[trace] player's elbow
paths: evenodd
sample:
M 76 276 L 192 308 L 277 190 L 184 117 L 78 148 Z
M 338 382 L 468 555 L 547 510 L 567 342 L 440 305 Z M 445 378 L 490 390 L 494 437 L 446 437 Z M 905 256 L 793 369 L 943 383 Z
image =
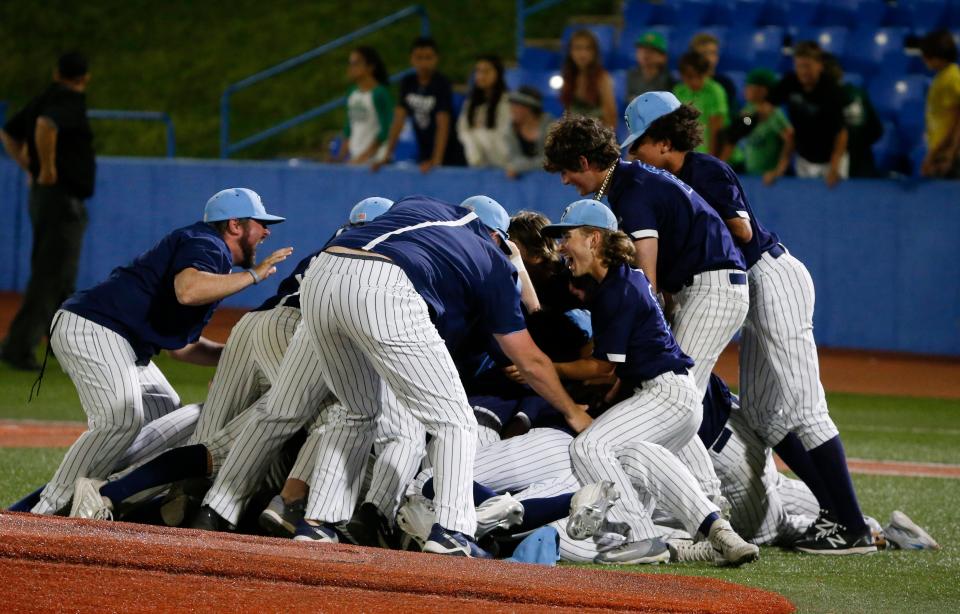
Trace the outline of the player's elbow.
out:
M 196 306 L 204 304 L 205 302 L 199 291 L 198 285 L 191 271 L 183 271 L 174 278 L 174 290 L 177 301 L 182 305 L 187 306 Z

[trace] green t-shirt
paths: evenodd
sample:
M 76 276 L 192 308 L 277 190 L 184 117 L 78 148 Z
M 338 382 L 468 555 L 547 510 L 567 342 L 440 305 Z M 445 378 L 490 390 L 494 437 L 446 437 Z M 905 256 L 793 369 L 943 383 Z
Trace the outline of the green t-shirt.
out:
M 729 112 L 725 90 L 719 84 L 711 78 L 707 78 L 699 91 L 694 91 L 682 82 L 674 87 L 673 92 L 682 103 L 690 103 L 701 112 L 700 122 L 704 127 L 704 142 L 694 150 L 703 153 L 710 153 L 711 147 L 709 129 L 709 118 L 719 114 L 723 119 L 722 126 L 726 126 L 729 121 Z
M 752 175 L 760 175 L 775 168 L 779 161 L 783 145 L 782 132 L 791 125 L 785 114 L 779 107 L 775 107 L 772 113 L 764 120 L 759 123 L 742 142 L 744 148 L 746 173 Z M 756 112 L 752 105 L 747 105 L 742 113 L 748 115 Z

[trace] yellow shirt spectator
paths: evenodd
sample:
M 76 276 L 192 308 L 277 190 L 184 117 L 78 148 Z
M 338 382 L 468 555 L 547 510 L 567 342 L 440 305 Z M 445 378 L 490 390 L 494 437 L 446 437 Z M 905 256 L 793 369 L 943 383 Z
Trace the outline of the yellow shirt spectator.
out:
M 928 148 L 935 150 L 948 135 L 953 123 L 953 119 L 960 110 L 960 67 L 956 63 L 952 63 L 938 72 L 933 80 L 927 96 L 925 113 L 926 125 L 926 136 Z

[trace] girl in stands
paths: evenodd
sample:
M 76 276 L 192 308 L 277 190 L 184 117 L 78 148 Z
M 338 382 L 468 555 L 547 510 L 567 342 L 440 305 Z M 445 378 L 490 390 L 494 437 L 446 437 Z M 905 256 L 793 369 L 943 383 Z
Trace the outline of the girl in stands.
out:
M 489 166 L 506 167 L 508 158 L 508 139 L 512 130 L 511 113 L 504 76 L 503 62 L 497 55 L 483 55 L 478 58 L 474 69 L 473 82 L 464 108 L 457 121 L 457 134 L 463 146 L 468 165 L 472 167 L 484 167 Z
M 563 82 L 560 97 L 566 113 L 596 117 L 612 129 L 616 129 L 617 121 L 617 111 L 614 94 L 613 81 L 610 75 L 601 64 L 598 41 L 589 30 L 579 30 L 573 34 L 570 40 L 562 72 Z
M 361 46 L 353 50 L 349 55 L 347 75 L 355 85 L 349 90 L 347 97 L 348 116 L 344 134 L 347 140 L 347 147 L 341 147 L 337 161 L 349 160 L 350 164 L 368 164 L 380 160 L 384 156 L 393 114 L 394 102 L 388 88 L 388 73 L 383 61 L 377 51 L 371 47 Z

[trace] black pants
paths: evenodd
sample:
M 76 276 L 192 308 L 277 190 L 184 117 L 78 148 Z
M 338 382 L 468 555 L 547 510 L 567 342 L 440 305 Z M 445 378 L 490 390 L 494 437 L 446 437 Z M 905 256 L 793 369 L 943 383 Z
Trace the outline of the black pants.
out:
M 70 195 L 59 185 L 48 186 L 34 185 L 30 191 L 29 212 L 33 229 L 33 241 L 31 259 L 31 273 L 22 305 L 12 323 L 3 350 L 4 359 L 16 362 L 34 361 L 34 352 L 48 330 L 52 318 L 60 304 L 74 292 L 83 237 L 88 219 L 83 201 Z

